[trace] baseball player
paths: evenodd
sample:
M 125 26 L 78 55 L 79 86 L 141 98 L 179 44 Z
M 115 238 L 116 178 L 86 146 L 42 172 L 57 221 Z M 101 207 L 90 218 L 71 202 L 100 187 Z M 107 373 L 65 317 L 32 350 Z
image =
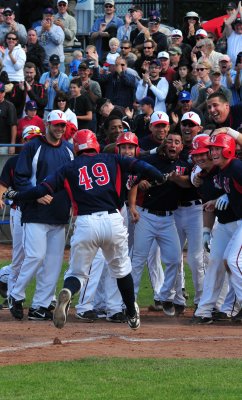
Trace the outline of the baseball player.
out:
M 10 226 L 12 238 L 12 261 L 10 265 L 5 267 L 1 270 L 1 276 L 0 280 L 3 279 L 6 289 L 6 293 L 11 291 L 15 283 L 21 267 L 24 257 L 24 250 L 22 242 L 22 236 L 21 213 L 19 204 L 12 203 L 10 210 Z M 9 187 L 15 188 L 14 179 L 14 174 L 16 166 L 18 159 L 19 155 L 17 155 L 7 160 L 3 168 L 0 179 L 0 199 L 5 191 Z M 32 125 L 30 125 L 23 130 L 22 135 L 22 142 L 25 143 L 29 141 L 42 134 L 39 127 Z M 0 200 L 0 208 L 3 208 L 3 202 L 4 201 Z
M 27 193 L 23 192 L 15 194 L 16 199 L 30 198 L 31 193 L 38 198 L 48 193 L 53 194 L 55 190 L 61 190 L 66 182 L 68 182 L 72 197 L 76 206 L 77 214 L 74 233 L 71 239 L 70 265 L 64 281 L 64 288 L 60 291 L 53 319 L 56 328 L 64 328 L 72 295 L 78 292 L 88 277 L 89 268 L 99 248 L 101 248 L 112 274 L 117 280 L 118 286 L 127 310 L 127 319 L 129 326 L 133 329 L 138 329 L 140 325 L 139 309 L 134 297 L 133 281 L 131 274 L 131 263 L 128 254 L 128 241 L 127 230 L 123 223 L 123 219 L 118 210 L 120 206 L 120 197 L 122 185 L 122 176 L 125 171 L 136 174 L 137 170 L 149 179 L 164 182 L 167 177 L 152 166 L 136 159 L 109 154 L 99 154 L 100 147 L 93 132 L 86 130 L 81 130 L 74 135 L 73 140 L 75 152 L 78 156 L 74 161 L 64 166 L 51 177 L 46 178 L 42 185 L 38 186 Z
M 140 281 L 145 263 L 149 253 L 152 242 L 156 239 L 161 250 L 161 257 L 166 266 L 164 283 L 160 292 L 160 300 L 163 304 L 163 310 L 167 315 L 171 316 L 175 315 L 175 309 L 174 304 L 184 307 L 185 301 L 181 291 L 176 293 L 175 298 L 173 288 L 176 280 L 181 258 L 181 250 L 179 238 L 176 227 L 174 217 L 174 210 L 178 207 L 178 203 L 180 196 L 180 188 L 174 183 L 169 181 L 161 186 L 152 186 L 149 182 L 145 181 L 139 184 L 139 189 L 143 191 L 139 193 L 137 200 L 137 208 L 140 214 L 140 218 L 135 227 L 134 238 L 134 246 L 132 258 L 133 275 L 136 297 L 138 293 Z M 165 156 L 156 154 L 146 157 L 145 160 L 155 166 L 161 171 L 167 173 L 174 171 L 182 175 L 188 172 L 189 167 L 188 163 L 179 159 L 179 155 L 183 148 L 181 135 L 174 133 L 169 133 L 166 139 L 165 152 Z
M 232 210 L 237 218 L 237 226 L 232 235 L 229 241 L 223 256 L 226 268 L 230 271 L 230 280 L 231 284 L 234 289 L 237 299 L 240 305 L 241 309 L 235 318 L 233 319 L 241 321 L 242 319 L 242 277 L 241 273 L 242 267 L 242 256 L 241 252 L 242 240 L 242 162 L 235 158 L 235 151 L 236 147 L 235 140 L 227 134 L 220 133 L 211 137 L 209 145 L 212 159 L 215 166 L 219 167 L 219 172 L 214 179 L 215 185 L 219 187 L 227 193 L 229 199 L 229 203 Z M 206 203 L 205 210 L 209 211 L 214 209 L 215 201 Z
M 194 185 L 198 187 L 198 192 L 204 203 L 211 199 L 215 199 L 219 198 L 218 203 L 219 209 L 215 207 L 215 213 L 204 212 L 204 224 L 203 233 L 205 245 L 210 246 L 210 234 L 216 215 L 218 220 L 213 229 L 208 265 L 206 269 L 206 273 L 204 278 L 203 291 L 193 318 L 193 323 L 204 324 L 211 324 L 213 321 L 213 311 L 215 308 L 222 289 L 224 284 L 226 273 L 223 262 L 223 255 L 226 247 L 237 226 L 237 218 L 224 198 L 220 196 L 224 193 L 221 189 L 214 186 L 214 178 L 219 171 L 219 167 L 214 167 L 209 151 L 210 136 L 202 134 L 197 136 L 193 139 L 191 155 L 196 166 L 194 169 Z
M 9 301 L 10 310 L 13 316 L 17 319 L 23 319 L 23 302 L 25 298 L 25 289 L 32 278 L 36 275 L 36 288 L 31 307 L 28 314 L 28 319 L 48 320 L 52 319 L 52 314 L 48 309 L 53 297 L 56 285 L 60 272 L 62 264 L 65 240 L 65 224 L 68 223 L 70 211 L 70 201 L 65 189 L 53 196 L 48 195 L 36 201 L 21 204 L 23 231 L 23 241 L 25 256 L 21 269 L 14 286 L 10 292 Z M 47 123 L 46 135 L 37 137 L 25 145 L 19 156 L 15 171 L 15 186 L 21 191 L 25 191 L 33 187 L 60 166 L 72 160 L 74 156 L 69 143 L 62 140 L 66 125 L 66 117 L 64 113 L 58 110 L 54 110 L 48 114 Z

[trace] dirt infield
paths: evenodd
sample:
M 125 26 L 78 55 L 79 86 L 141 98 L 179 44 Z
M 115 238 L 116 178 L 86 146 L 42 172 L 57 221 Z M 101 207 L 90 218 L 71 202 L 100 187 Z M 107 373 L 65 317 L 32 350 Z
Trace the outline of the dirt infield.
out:
M 62 330 L 56 329 L 51 322 L 28 321 L 26 316 L 23 321 L 16 321 L 11 316 L 9 310 L 0 310 L 1 333 L 0 338 L 0 365 L 20 364 L 37 362 L 72 360 L 91 356 L 141 358 L 151 357 L 156 358 L 242 358 L 242 325 L 233 325 L 229 322 L 215 324 L 207 326 L 190 325 L 192 310 L 187 310 L 185 315 L 178 318 L 174 317 L 168 318 L 161 312 L 149 312 L 142 309 L 141 316 L 141 328 L 134 332 L 125 324 L 116 324 L 100 320 L 94 323 L 88 323 L 82 322 L 74 318 L 74 309 L 72 309 L 68 318 L 68 322 Z

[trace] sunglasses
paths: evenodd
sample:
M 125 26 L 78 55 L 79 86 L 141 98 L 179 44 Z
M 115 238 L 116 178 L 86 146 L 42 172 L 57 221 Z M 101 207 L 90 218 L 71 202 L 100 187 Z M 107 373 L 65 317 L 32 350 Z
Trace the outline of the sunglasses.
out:
M 191 101 L 189 100 L 183 100 L 180 102 L 185 103 L 189 103 Z
M 129 49 L 131 47 L 124 47 L 122 46 L 119 48 L 124 49 Z
M 54 124 L 55 127 L 59 127 L 63 128 L 67 126 L 66 125 L 65 123 L 57 123 L 59 124 Z
M 3 14 L 5 17 L 13 16 L 12 15 L 12 13 L 7 13 Z
M 207 69 L 208 68 L 196 68 L 197 71 L 203 71 Z
M 58 6 L 62 7 L 66 7 L 68 5 L 65 3 L 58 3 Z
M 113 5 L 105 5 L 105 8 L 113 8 Z
M 196 46 L 197 49 L 200 49 L 204 46 L 202 45 L 200 46 Z
M 144 47 L 144 49 L 152 49 L 154 47 Z
M 57 99 L 57 102 L 66 102 L 66 100 L 61 99 Z
M 187 126 L 191 128 L 197 126 L 195 124 L 189 121 L 183 121 L 185 122 L 181 122 L 181 124 L 184 128 L 185 127 Z
M 9 37 L 7 37 L 7 40 L 12 40 L 13 41 L 17 40 L 17 38 Z

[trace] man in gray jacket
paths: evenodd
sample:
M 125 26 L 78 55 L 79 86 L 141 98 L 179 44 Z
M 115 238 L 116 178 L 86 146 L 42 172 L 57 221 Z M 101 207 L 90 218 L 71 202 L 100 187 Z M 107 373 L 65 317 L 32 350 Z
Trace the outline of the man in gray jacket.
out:
M 77 30 L 77 27 L 76 20 L 73 16 L 69 15 L 67 11 L 68 9 L 68 0 L 57 0 L 57 6 L 58 12 L 55 16 L 55 18 L 54 23 L 62 29 L 64 33 L 65 37 L 64 44 L 64 48 L 67 47 L 71 47 L 74 45 L 74 41 Z
M 27 41 L 27 33 L 24 25 L 21 24 L 15 21 L 15 16 L 14 11 L 10 8 L 8 7 L 4 9 L 3 13 L 3 17 L 4 21 L 0 25 L 0 45 L 4 45 L 6 33 L 11 32 L 16 33 L 19 39 L 19 43 L 22 45 L 25 45 Z

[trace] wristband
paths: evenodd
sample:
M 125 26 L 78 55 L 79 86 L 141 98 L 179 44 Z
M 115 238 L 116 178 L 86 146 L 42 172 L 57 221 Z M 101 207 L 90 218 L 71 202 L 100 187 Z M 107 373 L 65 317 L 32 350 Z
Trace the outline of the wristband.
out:
M 211 229 L 207 227 L 203 227 L 203 234 L 206 233 L 210 233 L 211 231 Z
M 150 150 L 150 155 L 157 154 L 157 147 L 155 148 Z
M 231 128 L 227 128 L 227 134 L 236 140 L 237 140 L 240 134 L 239 132 Z

